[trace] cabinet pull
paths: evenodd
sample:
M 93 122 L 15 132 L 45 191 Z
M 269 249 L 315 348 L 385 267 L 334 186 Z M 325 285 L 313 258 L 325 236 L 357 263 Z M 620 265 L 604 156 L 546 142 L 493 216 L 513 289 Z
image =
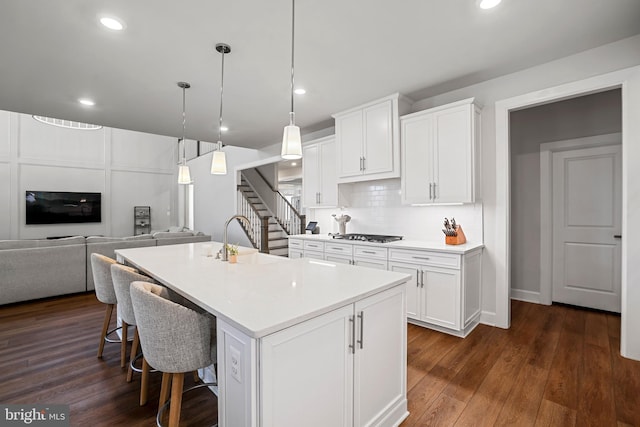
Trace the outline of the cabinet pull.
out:
M 413 259 L 427 260 L 431 260 L 430 259 L 429 257 L 422 257 L 416 256 L 412 256 Z
M 433 200 L 435 201 L 437 197 L 436 186 L 438 185 L 435 183 L 433 183 Z
M 351 351 L 352 354 L 355 354 L 355 316 L 349 316 L 349 321 L 351 324 L 351 337 L 349 347 Z
M 358 342 L 360 350 L 361 349 L 363 349 L 363 332 L 364 314 L 362 310 L 358 315 L 358 317 L 360 321 L 360 334 Z
M 362 253 L 375 255 L 376 253 L 377 252 L 371 251 L 367 251 L 363 250 Z
M 433 183 L 429 183 L 429 200 L 432 200 L 433 199 L 432 194 L 432 189 Z
M 362 160 L 362 170 L 365 171 L 366 169 L 366 157 L 363 157 Z
M 424 286 L 424 270 L 421 270 L 421 278 L 420 280 L 421 284 L 421 288 L 425 287 Z
M 419 278 L 420 274 L 420 270 L 418 269 L 416 269 L 416 286 L 419 287 L 420 287 Z

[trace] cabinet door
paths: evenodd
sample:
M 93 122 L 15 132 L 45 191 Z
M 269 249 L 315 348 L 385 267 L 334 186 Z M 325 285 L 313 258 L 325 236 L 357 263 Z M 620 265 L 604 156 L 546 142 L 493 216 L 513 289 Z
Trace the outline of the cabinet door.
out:
M 311 145 L 303 148 L 303 156 L 302 175 L 303 173 L 302 181 L 303 187 L 302 202 L 304 207 L 314 207 L 318 205 L 318 194 L 320 191 L 320 145 Z
M 351 264 L 351 257 L 349 256 L 343 256 L 335 254 L 326 254 L 325 252 L 325 260 L 328 261 L 336 263 L 345 264 Z
M 368 426 L 379 425 L 390 412 L 397 412 L 399 406 L 406 404 L 406 315 L 404 287 L 399 286 L 372 296 L 355 304 L 356 322 L 356 345 L 354 367 L 354 426 Z
M 320 147 L 320 164 L 319 168 L 320 174 L 320 181 L 319 190 L 320 194 L 319 201 L 320 206 L 330 207 L 338 205 L 338 190 L 337 177 L 336 154 L 336 145 L 335 140 L 331 142 L 323 143 Z
M 402 202 L 406 204 L 432 203 L 430 191 L 433 180 L 433 153 L 432 149 L 433 131 L 433 118 L 431 114 L 403 120 L 401 126 L 402 156 L 402 182 Z
M 351 426 L 353 421 L 353 355 L 349 347 L 353 328 L 350 319 L 353 315 L 353 304 L 291 327 L 263 338 L 261 346 L 261 418 L 263 427 L 336 426 Z
M 422 303 L 422 297 L 420 281 L 420 270 L 419 266 L 415 266 L 404 264 L 389 262 L 389 269 L 390 271 L 402 273 L 411 275 L 411 279 L 406 284 L 406 297 L 407 317 L 415 319 L 420 319 L 421 315 L 420 310 Z
M 351 112 L 335 119 L 336 129 L 336 135 L 338 158 L 338 177 L 344 177 L 356 176 L 362 174 L 361 165 L 361 159 L 363 155 L 363 125 L 362 110 Z
M 288 257 L 291 259 L 303 258 L 303 251 L 298 249 L 289 248 L 289 253 Z
M 354 265 L 364 267 L 375 268 L 373 269 L 387 270 L 387 260 L 380 260 L 364 258 L 360 258 L 354 257 Z
M 421 282 L 423 286 L 423 297 L 421 310 L 422 316 L 422 320 L 431 323 L 456 330 L 460 330 L 460 291 L 461 287 L 459 271 L 455 270 L 423 268 Z
M 473 140 L 474 136 L 472 127 L 473 105 L 466 105 L 434 113 L 434 161 L 435 203 L 473 202 Z
M 367 108 L 363 110 L 364 130 L 363 144 L 364 148 L 363 152 L 364 160 L 364 174 L 368 175 L 393 171 L 394 159 L 392 123 L 392 101 L 388 100 L 378 104 Z

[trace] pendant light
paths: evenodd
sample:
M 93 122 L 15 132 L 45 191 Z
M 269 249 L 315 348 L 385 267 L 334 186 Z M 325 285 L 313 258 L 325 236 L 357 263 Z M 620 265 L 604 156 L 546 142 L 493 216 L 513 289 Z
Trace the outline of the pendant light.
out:
M 291 53 L 291 110 L 289 114 L 290 118 L 289 125 L 284 128 L 283 140 L 282 144 L 281 157 L 288 160 L 298 159 L 302 158 L 302 154 L 300 128 L 295 125 L 294 98 L 294 44 L 295 22 L 295 0 L 292 0 L 292 22 Z
M 178 177 L 178 184 L 188 185 L 192 183 L 190 173 L 189 167 L 186 163 L 186 144 L 185 140 L 186 120 L 186 105 L 185 101 L 186 93 L 186 89 L 190 88 L 190 84 L 186 82 L 177 82 L 178 87 L 182 88 L 183 94 L 183 114 L 182 112 L 183 122 L 182 137 L 181 141 L 183 146 L 183 153 L 181 161 L 179 166 Z
M 215 48 L 222 56 L 220 96 L 219 125 L 218 139 L 217 146 L 213 154 L 211 166 L 211 174 L 222 175 L 227 175 L 226 153 L 222 150 L 223 146 L 222 141 L 222 136 L 223 118 L 222 114 L 223 110 L 223 99 L 224 77 L 224 58 L 225 54 L 230 53 L 231 49 L 230 46 L 224 43 L 217 43 Z

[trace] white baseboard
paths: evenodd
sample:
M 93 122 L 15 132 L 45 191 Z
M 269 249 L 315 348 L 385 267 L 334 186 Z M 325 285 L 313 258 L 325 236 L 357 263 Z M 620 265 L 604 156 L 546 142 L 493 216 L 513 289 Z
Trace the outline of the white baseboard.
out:
M 480 317 L 480 323 L 486 325 L 491 326 L 495 326 L 496 324 L 496 320 L 495 322 L 496 317 L 496 313 L 494 312 L 482 311 Z
M 540 292 L 529 291 L 527 290 L 517 289 L 511 288 L 511 299 L 532 303 L 541 304 Z

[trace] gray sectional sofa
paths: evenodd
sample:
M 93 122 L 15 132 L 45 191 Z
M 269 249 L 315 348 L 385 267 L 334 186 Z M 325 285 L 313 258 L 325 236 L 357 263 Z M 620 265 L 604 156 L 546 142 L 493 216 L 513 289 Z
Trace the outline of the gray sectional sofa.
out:
M 91 253 L 99 253 L 114 258 L 116 249 L 211 241 L 211 236 L 198 233 L 184 232 L 157 232 L 153 234 L 127 237 L 86 237 L 79 236 L 59 239 L 27 240 L 0 240 L 0 305 L 5 304 L 60 295 L 89 291 L 94 289 L 90 258 Z

